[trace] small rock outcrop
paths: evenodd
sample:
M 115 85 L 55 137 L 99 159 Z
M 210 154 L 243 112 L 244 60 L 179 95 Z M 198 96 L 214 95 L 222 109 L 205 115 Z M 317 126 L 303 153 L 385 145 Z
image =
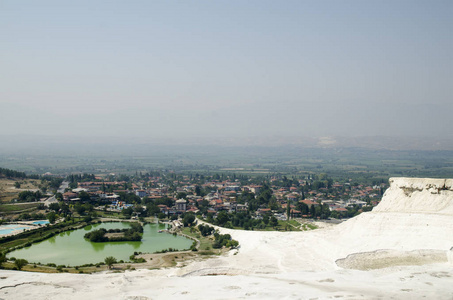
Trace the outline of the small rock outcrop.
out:
M 453 215 L 453 179 L 440 179 L 418 178 L 390 178 L 390 186 L 385 193 L 381 202 L 378 206 L 373 209 L 373 212 L 394 212 L 417 213 L 433 213 Z

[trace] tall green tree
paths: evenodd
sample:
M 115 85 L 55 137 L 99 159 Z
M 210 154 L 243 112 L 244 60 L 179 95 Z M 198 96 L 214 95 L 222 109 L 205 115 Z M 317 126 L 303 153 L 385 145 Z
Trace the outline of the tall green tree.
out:
M 115 259 L 113 256 L 109 256 L 107 257 L 106 257 L 104 261 L 105 263 L 108 267 L 110 269 L 112 268 L 113 264 L 117 263 L 116 257 Z
M 195 188 L 195 192 L 197 196 L 201 196 L 201 189 L 199 185 L 198 184 Z
M 183 218 L 183 223 L 185 227 L 190 226 L 192 226 L 195 221 L 195 219 L 196 219 L 194 214 L 192 213 L 185 213 L 184 217 Z
M 275 229 L 278 225 L 278 221 L 276 217 L 275 216 L 271 216 L 269 224 Z
M 24 259 L 16 259 L 14 263 L 17 269 L 20 270 L 26 265 L 28 264 L 28 261 Z
M 78 196 L 82 202 L 89 201 L 90 199 L 90 195 L 85 191 L 81 191 L 78 195 Z
M 310 208 L 310 213 L 312 218 L 316 218 L 316 209 L 315 205 L 312 204 Z
M 224 211 L 220 211 L 217 216 L 216 221 L 219 226 L 221 226 L 225 225 L 226 222 L 228 222 L 230 218 L 229 217 L 228 213 Z
M 7 261 L 5 254 L 1 253 L 0 254 L 0 267 L 2 267 L 3 263 Z
M 50 224 L 54 224 L 57 218 L 57 217 L 56 213 L 52 211 L 53 212 L 48 213 L 47 216 L 46 216 L 49 221 Z
M 57 203 L 52 203 L 49 205 L 49 209 L 54 211 L 57 212 L 59 211 L 60 207 L 61 206 Z

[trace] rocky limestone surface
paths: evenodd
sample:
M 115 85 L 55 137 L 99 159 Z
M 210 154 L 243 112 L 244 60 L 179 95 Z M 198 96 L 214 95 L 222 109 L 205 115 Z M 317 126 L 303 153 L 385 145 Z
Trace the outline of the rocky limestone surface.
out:
M 453 179 L 440 179 L 418 178 L 390 178 L 390 186 L 385 193 L 382 200 L 378 206 L 373 209 L 373 212 L 404 212 L 409 213 L 414 212 L 425 213 L 433 213 L 453 215 Z

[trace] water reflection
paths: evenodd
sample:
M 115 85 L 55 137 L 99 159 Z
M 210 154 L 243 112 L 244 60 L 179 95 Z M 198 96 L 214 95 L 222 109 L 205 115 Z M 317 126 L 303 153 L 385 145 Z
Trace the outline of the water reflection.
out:
M 102 262 L 108 256 L 112 256 L 119 260 L 129 261 L 129 257 L 134 251 L 146 253 L 151 253 L 169 248 L 180 249 L 189 249 L 192 244 L 192 240 L 179 236 L 175 236 L 165 233 L 159 233 L 158 231 L 166 228 L 165 224 L 148 224 L 144 226 L 143 240 L 139 242 L 128 241 L 122 242 L 92 243 L 83 237 L 88 231 L 101 228 L 111 229 L 116 228 L 127 228 L 131 226 L 127 223 L 104 223 L 100 224 L 90 225 L 83 228 L 57 235 L 38 243 L 27 249 L 25 248 L 11 252 L 6 256 L 26 259 L 30 262 L 34 262 L 62 264 L 75 266 L 90 263 L 95 263 Z
M 89 242 L 94 250 L 97 252 L 102 251 L 104 250 L 106 243 L 101 243 Z
M 135 249 L 139 249 L 143 243 L 144 242 L 139 241 L 141 242 L 125 242 L 129 245 L 130 245 Z

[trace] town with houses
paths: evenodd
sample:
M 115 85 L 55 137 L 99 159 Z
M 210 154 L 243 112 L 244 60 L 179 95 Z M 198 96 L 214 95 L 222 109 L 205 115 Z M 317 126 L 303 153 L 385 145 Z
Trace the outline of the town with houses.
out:
M 386 183 L 362 184 L 354 183 L 348 180 L 344 182 L 334 181 L 323 174 L 319 176 L 314 175 L 299 179 L 289 179 L 285 176 L 271 177 L 259 183 L 260 179 L 243 177 L 239 179 L 232 175 L 212 176 L 175 175 L 170 173 L 157 176 L 149 176 L 143 175 L 120 180 L 107 181 L 104 177 L 89 175 L 67 177 L 72 181 L 62 196 L 62 200 L 73 205 L 83 202 L 94 202 L 98 204 L 97 209 L 120 212 L 124 210 L 129 210 L 131 216 L 159 216 L 159 218 L 176 217 L 187 212 L 191 212 L 198 215 L 214 217 L 223 211 L 230 214 L 241 213 L 249 213 L 251 218 L 260 219 L 265 215 L 274 216 L 281 221 L 290 218 L 309 218 L 326 219 L 335 218 L 339 219 L 351 217 L 361 212 L 370 210 L 379 202 L 386 187 Z M 110 175 L 110 179 L 115 177 Z

